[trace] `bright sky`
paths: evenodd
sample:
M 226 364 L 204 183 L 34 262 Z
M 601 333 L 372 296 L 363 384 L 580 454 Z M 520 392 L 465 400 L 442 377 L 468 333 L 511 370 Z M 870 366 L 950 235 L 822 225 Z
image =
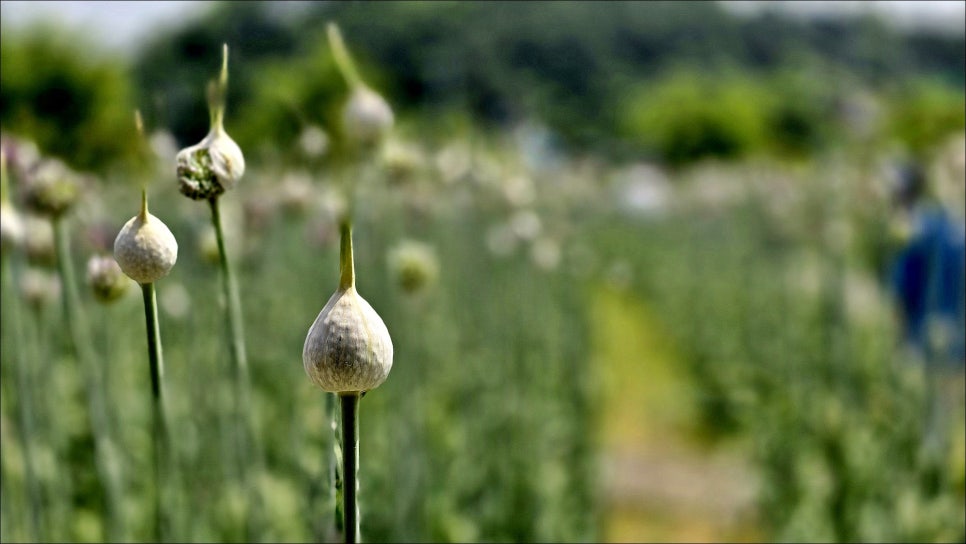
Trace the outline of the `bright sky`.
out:
M 860 13 L 868 11 L 878 11 L 899 26 L 926 27 L 962 34 L 966 31 L 966 1 L 938 0 L 923 1 L 891 0 L 862 0 L 840 1 L 818 0 L 774 0 L 770 1 L 750 0 L 730 0 L 721 2 L 733 11 L 751 13 L 775 7 L 802 16 L 812 16 L 835 15 L 845 13 Z
M 207 9 L 206 2 L 118 1 L 99 2 L 91 1 L 44 1 L 2 0 L 0 4 L 0 14 L 4 26 L 21 26 L 39 19 L 57 21 L 69 28 L 85 29 L 95 35 L 95 41 L 110 47 L 124 47 L 140 43 L 140 39 L 164 28 L 175 27 L 186 18 L 195 16 Z
M 210 2 L 198 1 L 63 1 L 1 0 L 0 15 L 4 25 L 19 26 L 39 18 L 60 20 L 65 26 L 86 29 L 96 36 L 96 40 L 108 46 L 121 48 L 139 44 L 146 37 L 161 29 L 177 25 L 183 21 L 199 15 L 210 7 Z M 899 24 L 924 25 L 961 33 L 966 32 L 966 1 L 866 1 L 785 1 L 731 0 L 723 3 L 731 10 L 747 13 L 774 7 L 805 16 L 878 10 Z M 285 2 L 287 9 L 306 2 Z

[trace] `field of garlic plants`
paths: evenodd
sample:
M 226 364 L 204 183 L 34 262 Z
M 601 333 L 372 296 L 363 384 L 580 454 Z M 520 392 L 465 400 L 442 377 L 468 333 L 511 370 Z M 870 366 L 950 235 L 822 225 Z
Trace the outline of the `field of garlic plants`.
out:
M 359 400 L 359 521 L 362 541 L 503 542 L 685 540 L 836 541 L 962 541 L 966 446 L 962 367 L 917 365 L 902 349 L 880 268 L 891 247 L 884 158 L 875 152 L 830 154 L 792 164 L 764 159 L 700 163 L 670 172 L 649 164 L 615 165 L 594 157 L 556 153 L 533 127 L 503 133 L 465 127 L 429 143 L 418 128 L 394 120 L 377 94 L 349 104 L 344 121 L 367 141 L 356 149 L 330 145 L 327 127 L 308 126 L 284 158 L 197 164 L 204 183 L 185 188 L 184 162 L 163 127 L 143 127 L 148 175 L 123 180 L 117 172 L 77 173 L 17 134 L 4 134 L 0 509 L 0 541 L 342 542 L 345 510 L 338 400 L 307 377 L 302 354 L 310 328 L 340 282 L 340 225 L 351 216 L 356 288 L 384 322 L 393 342 L 389 377 Z M 724 450 L 743 459 L 749 478 L 726 478 L 722 486 L 751 489 L 736 524 L 716 533 L 631 533 L 620 528 L 671 514 L 648 507 L 627 512 L 613 496 L 622 479 L 662 479 L 660 471 L 630 473 L 614 467 L 614 448 L 640 428 L 665 423 L 645 441 L 686 443 L 699 460 Z M 177 262 L 154 280 L 160 339 L 147 340 L 142 290 L 114 262 L 117 233 L 141 208 L 143 187 L 151 214 L 168 226 L 177 244 Z M 951 183 L 963 179 L 963 135 L 951 134 L 949 143 L 932 151 L 931 173 Z M 159 426 L 146 345 L 163 345 L 163 426 Z M 630 307 L 651 316 L 645 326 L 619 326 Z M 663 395 L 669 366 L 683 381 L 682 394 Z M 656 330 L 666 350 L 630 349 Z M 348 89 L 375 93 L 343 64 Z M 229 263 L 238 292 L 225 285 L 223 255 Z M 216 96 L 211 123 L 220 124 Z M 211 220 L 217 198 L 220 223 Z M 248 356 L 240 372 L 239 349 Z
M 614 170 L 588 159 L 528 160 L 514 139 L 462 134 L 436 150 L 397 132 L 374 161 L 317 171 L 308 156 L 303 165 L 252 164 L 237 188 L 223 197 L 227 252 L 236 263 L 252 386 L 249 404 L 237 408 L 213 236 L 205 207 L 178 194 L 172 155 L 161 153 L 148 189 L 152 212 L 168 224 L 179 244 L 178 262 L 158 286 L 172 463 L 161 477 L 167 486 L 165 538 L 195 541 L 319 541 L 339 535 L 332 480 L 335 402 L 307 380 L 299 356 L 307 330 L 338 281 L 338 215 L 354 190 L 357 286 L 386 322 L 395 350 L 391 376 L 361 402 L 360 510 L 366 540 L 499 541 L 597 540 L 608 534 L 601 430 L 612 387 L 594 361 L 595 300 L 609 290 L 652 307 L 670 333 L 693 384 L 693 393 L 672 403 L 693 403 L 698 418 L 687 425 L 712 445 L 729 436 L 740 442 L 760 480 L 754 522 L 766 539 L 801 540 L 957 539 L 963 535 L 963 395 L 948 395 L 934 447 L 927 447 L 928 412 L 944 381 L 958 379 L 954 370 L 931 381 L 897 352 L 889 302 L 857 254 L 863 238 L 880 236 L 872 175 L 845 161 L 793 171 L 776 164 L 706 165 L 671 181 L 656 168 Z M 134 185 L 76 178 L 76 200 L 56 221 L 31 213 L 31 184 L 65 183 L 69 172 L 45 181 L 47 157 L 10 138 L 7 205 L 23 219 L 23 238 L 4 240 L 3 351 L 3 540 L 150 540 L 153 524 L 149 381 L 141 301 L 133 281 L 106 298 L 89 288 L 97 257 L 110 257 L 113 237 L 139 204 Z M 236 408 L 253 418 L 252 442 L 241 452 Z M 803 183 L 810 177 L 851 184 L 845 192 Z M 649 381 L 648 359 L 618 380 Z M 79 307 L 70 324 L 62 299 L 76 295 Z M 54 267 L 61 242 L 71 263 Z M 62 222 L 65 239 L 57 240 L 50 223 Z M 83 348 L 72 344 L 70 326 L 78 328 Z M 609 191 L 594 190 L 598 180 L 607 180 Z

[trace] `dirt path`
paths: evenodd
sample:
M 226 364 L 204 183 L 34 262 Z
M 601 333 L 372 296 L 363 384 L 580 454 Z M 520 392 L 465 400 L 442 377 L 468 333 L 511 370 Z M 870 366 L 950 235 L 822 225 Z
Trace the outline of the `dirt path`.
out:
M 753 524 L 754 501 L 757 485 L 754 472 L 738 447 L 709 448 L 698 440 L 693 426 L 696 421 L 692 387 L 678 356 L 668 342 L 659 322 L 642 303 L 612 289 L 601 289 L 594 308 L 596 368 L 600 370 L 601 388 L 605 401 L 600 439 L 603 453 L 605 517 L 602 539 L 609 542 L 752 541 L 761 539 Z

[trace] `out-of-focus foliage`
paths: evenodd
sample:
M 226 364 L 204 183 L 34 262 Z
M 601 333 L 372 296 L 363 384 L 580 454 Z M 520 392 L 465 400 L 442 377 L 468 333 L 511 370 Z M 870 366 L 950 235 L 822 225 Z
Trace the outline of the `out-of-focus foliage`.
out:
M 707 157 L 736 158 L 760 148 L 766 135 L 767 112 L 761 105 L 767 97 L 763 89 L 747 78 L 726 77 L 690 71 L 675 74 L 653 85 L 644 85 L 627 101 L 626 132 L 630 139 L 639 143 L 646 149 L 653 149 L 658 157 L 673 165 L 679 165 Z
M 30 32 L 31 39 L 5 35 L 1 122 L 10 130 L 36 139 L 53 153 L 76 149 L 75 165 L 84 166 L 114 161 L 130 143 L 128 121 L 83 98 L 95 96 L 141 108 L 148 127 L 167 128 L 182 146 L 199 141 L 208 128 L 203 86 L 217 62 L 222 42 L 232 47 L 227 128 L 243 148 L 257 150 L 269 135 L 283 145 L 294 141 L 306 126 L 328 126 L 344 86 L 333 69 L 323 32 L 325 22 L 338 21 L 353 45 L 365 78 L 388 97 L 400 115 L 428 113 L 435 117 L 460 110 L 485 123 L 513 124 L 535 118 L 549 127 L 562 144 L 620 158 L 644 154 L 674 165 L 705 157 L 768 153 L 794 157 L 839 144 L 843 136 L 838 106 L 860 90 L 880 101 L 900 141 L 920 150 L 935 145 L 948 128 L 962 128 L 954 103 L 962 100 L 966 72 L 963 37 L 901 33 L 872 18 L 802 22 L 766 11 L 757 17 L 739 18 L 714 3 L 612 2 L 604 9 L 590 2 L 470 2 L 323 3 L 301 7 L 298 17 L 265 2 L 215 3 L 208 14 L 147 43 L 133 65 L 134 102 L 123 67 L 105 59 L 96 69 L 78 70 L 90 55 L 73 40 L 44 40 L 41 36 L 61 36 L 61 31 Z M 52 138 L 54 121 L 69 138 Z M 679 111 L 661 111 L 663 101 L 679 106 Z M 59 58 L 57 62 L 25 61 L 29 58 Z M 914 83 L 923 76 L 931 79 L 929 86 Z
M 36 26 L 16 31 L 5 31 L 0 39 L 0 58 L 3 68 L 0 72 L 0 122 L 5 130 L 33 138 L 39 147 L 81 169 L 95 169 L 119 160 L 133 158 L 137 151 L 134 125 L 132 121 L 135 101 L 130 78 L 121 62 L 97 50 L 85 37 L 69 33 L 56 26 Z
M 921 158 L 951 133 L 962 129 L 966 124 L 966 111 L 963 94 L 937 82 L 926 80 L 903 88 L 894 93 L 891 102 L 888 131 L 901 143 Z
M 248 74 L 292 73 L 314 58 L 325 21 L 338 21 L 351 41 L 366 45 L 357 51 L 361 64 L 400 109 L 465 110 L 488 122 L 511 123 L 536 116 L 569 143 L 613 155 L 639 151 L 643 145 L 672 162 L 692 155 L 694 145 L 729 150 L 753 144 L 750 135 L 722 134 L 720 124 L 703 115 L 706 133 L 683 138 L 682 149 L 658 151 L 649 146 L 668 137 L 634 130 L 629 144 L 620 137 L 626 127 L 623 100 L 661 86 L 684 66 L 705 74 L 726 74 L 740 68 L 776 100 L 773 118 L 762 120 L 775 138 L 760 138 L 757 146 L 794 153 L 831 143 L 831 133 L 814 125 L 832 121 L 832 109 L 801 101 L 807 90 L 824 89 L 841 93 L 865 86 L 876 91 L 926 74 L 961 92 L 964 86 L 963 36 L 903 34 L 872 18 L 804 22 L 769 12 L 746 20 L 710 2 L 610 2 L 606 7 L 584 2 L 429 2 L 397 2 L 389 3 L 323 3 L 305 8 L 299 17 L 288 20 L 263 16 L 269 11 L 262 4 L 222 5 L 189 29 L 161 39 L 137 64 L 144 90 L 167 101 L 167 124 L 181 140 L 201 131 L 202 98 L 190 100 L 162 81 L 183 78 L 198 79 L 197 67 L 215 64 L 218 42 L 242 36 L 243 28 L 265 37 L 289 30 L 283 37 L 243 54 L 246 66 L 233 83 L 238 100 L 252 99 L 270 126 L 293 116 L 291 101 L 283 106 L 261 81 L 262 92 L 246 88 L 257 83 Z M 281 61 L 277 53 L 296 52 L 296 60 Z M 302 75 L 311 81 L 325 72 L 317 70 Z M 310 110 L 297 114 L 311 119 L 317 112 Z M 708 105 L 692 105 L 686 109 L 709 109 Z M 837 88 L 844 75 L 850 85 Z M 320 83 L 305 82 L 304 86 L 322 88 Z M 267 121 L 275 111 L 276 123 Z
M 285 85 L 288 81 L 270 81 L 263 70 L 265 63 L 273 59 L 280 62 L 302 48 L 300 37 L 274 17 L 262 2 L 233 2 L 229 3 L 214 3 L 209 15 L 176 28 L 171 34 L 160 37 L 144 45 L 143 52 L 134 70 L 147 125 L 166 128 L 176 135 L 182 145 L 192 144 L 204 137 L 208 130 L 208 114 L 203 90 L 206 82 L 213 77 L 213 68 L 220 65 L 222 44 L 227 43 L 230 49 L 230 78 L 228 92 L 229 111 L 226 118 L 226 128 L 231 135 L 237 132 L 235 124 L 239 118 L 237 107 L 248 102 L 257 85 Z M 239 145 L 247 149 L 253 141 L 238 140 Z M 290 121 L 281 116 L 278 121 Z
M 149 43 L 135 63 L 136 99 L 122 75 L 103 77 L 117 93 L 87 94 L 90 119 L 66 117 L 44 103 L 7 99 L 8 93 L 99 85 L 82 49 L 59 42 L 31 46 L 47 52 L 24 65 L 29 40 L 3 35 L 3 124 L 37 140 L 41 151 L 98 170 L 67 219 L 75 269 L 91 255 L 108 250 L 115 233 L 137 208 L 137 195 L 110 166 L 134 143 L 130 114 L 137 103 L 151 128 L 170 129 L 183 146 L 200 140 L 208 126 L 203 87 L 216 70 L 223 41 L 231 47 L 227 129 L 247 155 L 246 178 L 223 200 L 228 252 L 237 263 L 254 389 L 250 408 L 264 452 L 264 470 L 251 468 L 265 507 L 254 541 L 324 541 L 334 535 L 331 407 L 305 378 L 299 355 L 306 330 L 336 284 L 338 257 L 336 219 L 350 189 L 356 193 L 356 263 L 360 290 L 386 321 L 396 350 L 392 376 L 362 401 L 360 497 L 364 538 L 374 541 L 602 541 L 601 406 L 609 400 L 595 361 L 595 299 L 603 289 L 648 308 L 667 335 L 696 404 L 703 445 L 711 449 L 729 440 L 763 480 L 756 506 L 763 540 L 964 540 L 963 403 L 930 420 L 938 394 L 931 374 L 902 357 L 881 278 L 895 245 L 879 162 L 906 151 L 932 158 L 936 142 L 963 133 L 962 38 L 901 36 L 872 20 L 800 23 L 769 13 L 744 21 L 709 3 L 313 3 L 296 19 L 275 18 L 272 3 L 217 4 L 207 17 Z M 149 411 L 141 300 L 128 294 L 107 308 L 82 295 L 98 367 L 86 373 L 72 352 L 49 268 L 53 244 L 48 223 L 30 217 L 22 250 L 4 247 L 0 486 L 1 540 L 102 540 L 115 517 L 124 519 L 126 539 L 145 539 L 151 524 Z M 177 195 L 171 141 L 167 154 L 150 186 L 152 211 L 170 226 L 181 246 L 178 264 L 158 286 L 172 435 L 175 541 L 245 540 L 244 494 L 234 471 L 233 399 L 206 208 Z M 398 111 L 398 125 L 378 153 L 359 163 L 340 143 L 337 111 L 347 93 L 321 32 L 329 19 L 339 23 L 363 75 Z M 111 514 L 95 465 L 94 425 L 87 412 L 95 395 L 103 395 L 124 500 L 122 512 Z M 96 154 L 69 134 L 122 133 Z M 655 380 L 644 357 L 631 361 L 620 380 Z M 19 173 L 11 180 L 12 206 L 23 205 L 28 180 Z M 948 153 L 953 180 L 961 179 L 962 154 Z M 410 252 L 402 271 L 399 250 L 414 241 L 428 251 Z M 620 163 L 631 155 L 674 166 Z

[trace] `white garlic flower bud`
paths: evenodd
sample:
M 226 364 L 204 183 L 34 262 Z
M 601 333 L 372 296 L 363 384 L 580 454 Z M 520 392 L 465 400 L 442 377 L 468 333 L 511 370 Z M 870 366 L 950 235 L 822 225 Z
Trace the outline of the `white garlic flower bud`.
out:
M 25 233 L 24 222 L 15 208 L 8 202 L 2 202 L 0 205 L 0 251 L 6 251 L 12 248 L 20 247 L 23 242 Z
M 102 303 L 110 303 L 118 299 L 125 294 L 131 281 L 123 272 L 113 257 L 96 255 L 89 258 L 87 265 L 87 282 L 96 300 Z
M 342 271 L 339 288 L 330 298 L 310 328 L 303 347 L 303 366 L 310 380 L 325 391 L 338 393 L 363 392 L 376 388 L 386 380 L 392 366 L 393 347 L 386 325 L 369 303 L 358 294 L 355 287 L 350 227 L 345 223 L 342 227 L 340 265 Z
M 343 126 L 347 137 L 354 142 L 365 145 L 375 144 L 382 140 L 394 124 L 394 114 L 389 105 L 381 95 L 364 85 L 358 85 L 353 90 L 344 108 L 342 118 Z
M 30 267 L 21 276 L 19 285 L 21 294 L 27 303 L 34 308 L 37 309 L 59 298 L 61 293 L 61 283 L 57 275 L 45 270 Z
M 393 125 L 394 117 L 392 110 L 383 97 L 373 90 L 362 80 L 336 25 L 330 23 L 327 28 L 327 34 L 336 64 L 351 90 L 351 94 L 342 111 L 342 120 L 345 136 L 355 144 L 367 146 L 379 143 Z
M 181 150 L 176 158 L 179 189 L 184 195 L 196 200 L 203 200 L 215 197 L 234 187 L 245 171 L 244 157 L 239 147 L 225 131 L 220 116 L 206 137 L 198 144 Z
M 152 283 L 167 275 L 176 262 L 178 246 L 176 239 L 166 225 L 154 215 L 148 213 L 146 196 L 142 192 L 142 205 L 140 213 L 125 224 L 115 239 L 114 248 L 114 257 L 121 269 L 127 276 L 141 284 Z
M 404 240 L 391 249 L 387 256 L 387 264 L 392 276 L 397 284 L 407 293 L 416 293 L 436 282 L 439 272 L 439 264 L 434 249 L 428 244 L 411 240 Z
M 227 133 L 223 127 L 225 103 L 225 94 L 227 90 L 227 45 L 223 50 L 223 62 L 219 81 L 209 85 L 208 93 L 209 107 L 211 118 L 210 130 L 204 139 L 196 145 L 181 150 L 176 157 L 176 169 L 181 193 L 195 200 L 205 200 L 214 198 L 234 187 L 245 171 L 245 161 L 241 149 Z
M 24 236 L 24 225 L 21 217 L 10 201 L 8 191 L 7 164 L 7 156 L 5 150 L 0 147 L 0 251 L 6 252 L 11 248 L 22 246 Z

